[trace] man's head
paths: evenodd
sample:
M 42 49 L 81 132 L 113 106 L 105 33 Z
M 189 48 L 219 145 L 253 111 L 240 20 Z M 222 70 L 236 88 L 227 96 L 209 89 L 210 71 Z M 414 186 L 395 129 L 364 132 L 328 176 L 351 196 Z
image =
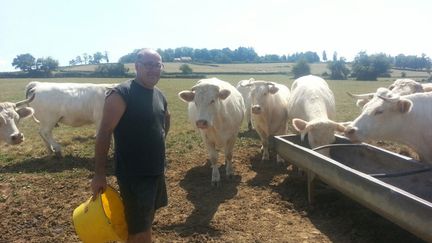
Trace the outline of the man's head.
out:
M 152 88 L 156 85 L 160 78 L 161 71 L 163 67 L 161 56 L 154 50 L 150 49 L 143 49 L 138 52 L 136 61 L 135 62 L 136 76 L 136 80 L 140 82 L 144 86 L 148 88 Z

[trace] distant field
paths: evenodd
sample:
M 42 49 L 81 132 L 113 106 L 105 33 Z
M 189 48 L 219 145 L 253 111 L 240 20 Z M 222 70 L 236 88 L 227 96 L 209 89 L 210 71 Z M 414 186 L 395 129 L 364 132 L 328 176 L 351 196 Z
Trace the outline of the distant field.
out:
M 202 73 L 253 73 L 260 74 L 280 72 L 281 73 L 290 73 L 295 63 L 282 63 L 238 64 L 202 64 L 186 63 L 192 68 L 193 72 Z M 406 77 L 412 78 L 418 81 L 421 81 L 429 76 L 427 72 L 415 71 L 404 71 L 393 69 L 390 72 L 392 78 L 399 78 L 402 76 L 402 72 L 406 72 Z M 321 75 L 324 73 L 331 73 L 327 68 L 327 63 L 315 63 L 310 65 L 312 74 L 317 75 Z M 94 71 L 97 65 L 80 65 L 76 66 L 61 67 L 63 71 Z M 180 72 L 179 68 L 184 63 L 169 62 L 163 64 L 165 65 L 164 72 L 171 73 Z M 126 64 L 125 66 L 128 68 L 130 73 L 135 73 L 134 64 Z

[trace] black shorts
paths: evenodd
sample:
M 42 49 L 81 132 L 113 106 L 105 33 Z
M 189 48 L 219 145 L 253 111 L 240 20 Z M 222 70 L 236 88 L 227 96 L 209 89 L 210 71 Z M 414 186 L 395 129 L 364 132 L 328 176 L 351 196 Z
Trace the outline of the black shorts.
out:
M 164 175 L 160 175 L 158 176 L 141 176 L 119 177 L 117 179 L 125 211 L 125 215 L 128 226 L 128 230 L 129 234 L 135 234 L 146 231 L 151 228 L 154 216 L 156 210 L 167 205 L 168 199 Z

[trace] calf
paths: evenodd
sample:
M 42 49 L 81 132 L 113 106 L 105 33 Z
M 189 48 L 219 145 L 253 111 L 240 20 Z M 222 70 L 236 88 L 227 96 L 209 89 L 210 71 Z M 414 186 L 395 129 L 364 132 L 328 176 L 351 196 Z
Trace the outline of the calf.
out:
M 199 80 L 195 86 L 190 90 L 181 91 L 178 95 L 180 99 L 188 103 L 188 117 L 193 126 L 198 129 L 207 148 L 209 154 L 212 171 L 212 185 L 219 185 L 220 179 L 219 169 L 217 165 L 218 157 L 218 148 L 224 149 L 226 170 L 226 175 L 230 177 L 233 173 L 232 164 L 232 157 L 234 145 L 244 116 L 244 104 L 242 96 L 236 88 L 227 82 L 215 78 Z
M 39 133 L 46 145 L 49 152 L 54 152 L 56 156 L 61 157 L 61 146 L 52 138 L 52 130 L 59 122 L 71 126 L 76 127 L 88 124 L 95 124 L 97 132 L 102 117 L 102 113 L 104 102 L 106 92 L 116 84 L 69 83 L 53 83 L 32 81 L 26 87 L 26 96 L 35 95 L 35 98 L 31 105 L 34 110 L 34 117 L 36 121 L 40 123 Z
M 19 108 L 24 105 L 28 105 L 34 98 L 34 95 L 29 98 L 25 100 L 15 103 L 8 102 L 4 102 L 0 103 L 0 143 L 4 142 L 11 145 L 15 145 L 21 143 L 24 139 L 24 135 L 18 130 L 17 126 L 20 120 L 20 119 L 28 117 L 34 114 L 34 110 L 29 107 L 25 107 Z
M 336 115 L 335 101 L 333 93 L 324 79 L 311 75 L 310 75 L 297 78 L 292 85 L 291 92 L 291 96 L 289 101 L 288 108 L 293 127 L 301 134 L 301 138 L 303 141 L 305 135 L 308 134 L 308 140 L 311 148 L 333 143 L 335 139 L 334 135 L 335 131 L 344 132 L 345 127 L 340 124 L 333 121 Z M 323 154 L 329 156 L 329 149 L 323 149 L 318 151 Z

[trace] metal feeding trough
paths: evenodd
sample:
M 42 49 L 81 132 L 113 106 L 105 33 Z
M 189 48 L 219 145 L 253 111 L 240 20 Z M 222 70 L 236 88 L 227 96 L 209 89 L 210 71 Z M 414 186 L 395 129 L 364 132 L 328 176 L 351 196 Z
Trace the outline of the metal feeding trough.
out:
M 415 160 L 366 143 L 354 144 L 344 137 L 338 135 L 334 144 L 324 146 L 311 150 L 308 145 L 307 137 L 302 143 L 299 135 L 274 136 L 273 146 L 277 153 L 287 161 L 304 170 L 308 178 L 308 196 L 309 202 L 313 202 L 313 182 L 317 178 L 349 197 L 428 242 L 432 242 L 432 167 L 428 164 L 422 163 Z M 330 148 L 330 158 L 325 156 L 316 151 L 324 148 Z

